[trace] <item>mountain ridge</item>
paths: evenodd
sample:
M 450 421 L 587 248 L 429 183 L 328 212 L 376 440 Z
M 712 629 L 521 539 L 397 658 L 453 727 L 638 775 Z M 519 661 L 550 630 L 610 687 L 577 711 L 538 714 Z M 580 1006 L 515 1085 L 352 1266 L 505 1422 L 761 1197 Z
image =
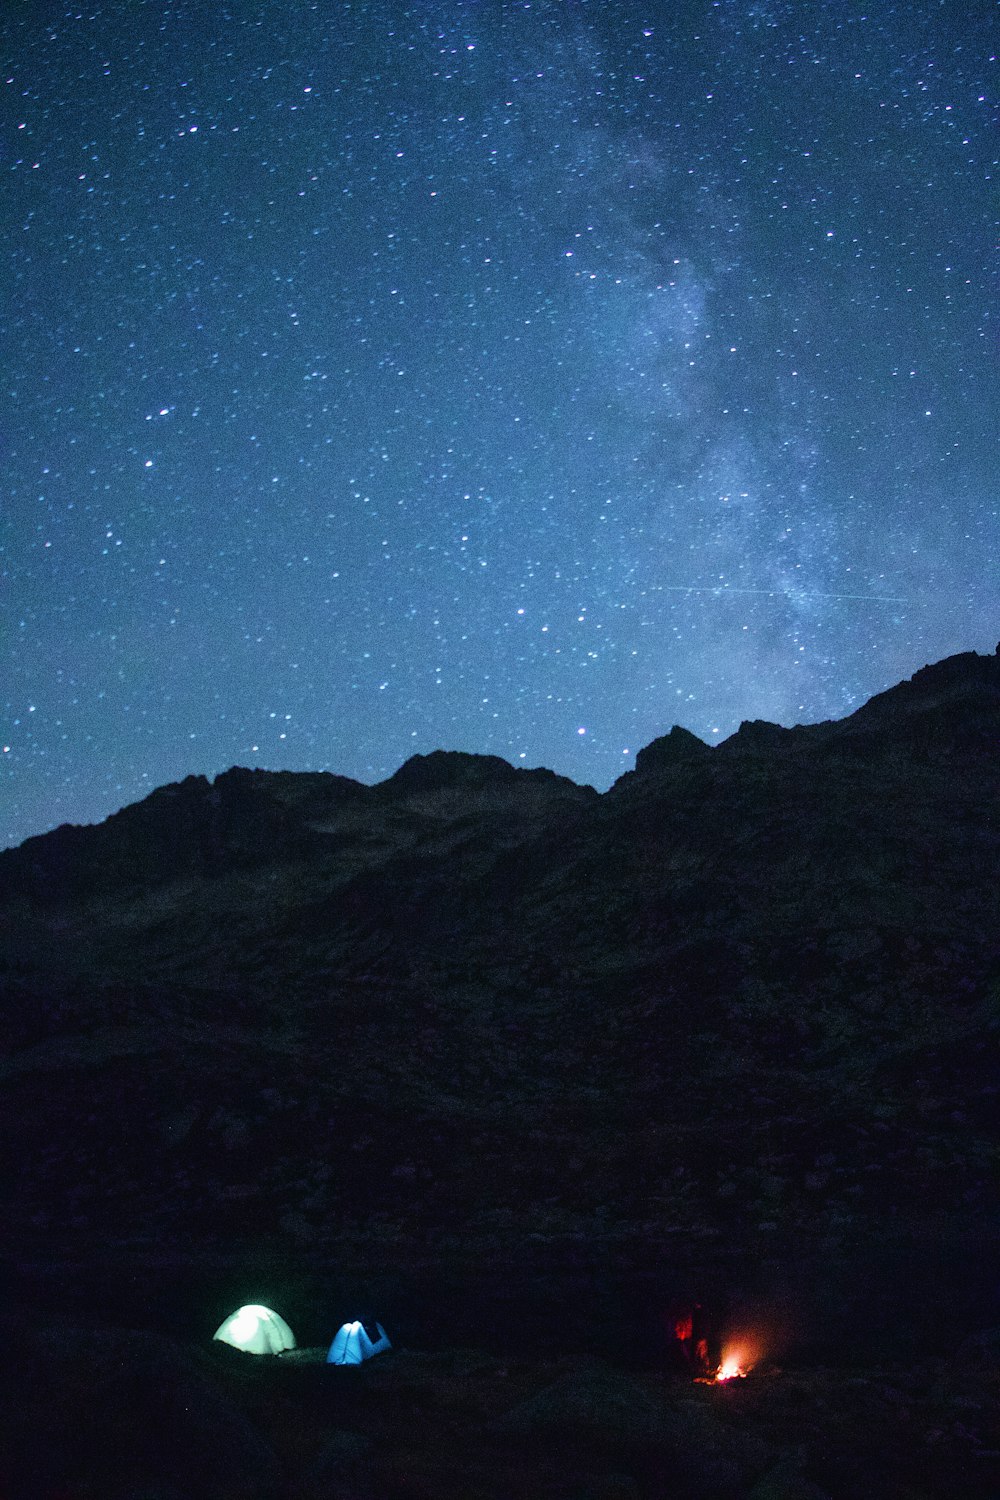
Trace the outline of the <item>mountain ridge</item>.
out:
M 749 724 L 716 748 L 675 727 L 603 795 L 548 773 L 455 753 L 416 758 L 373 789 L 330 774 L 234 770 L 169 786 L 93 828 L 57 830 L 0 856 L 0 1012 L 9 1041 L 0 1096 L 3 1208 L 13 1254 L 146 1261 L 152 1256 L 236 1263 L 253 1257 L 413 1276 L 420 1267 L 531 1267 L 555 1282 L 584 1265 L 618 1277 L 684 1264 L 711 1276 L 796 1280 L 798 1264 L 822 1266 L 803 1293 L 816 1326 L 898 1305 L 920 1267 L 977 1260 L 948 1286 L 970 1320 L 995 1303 L 1000 1244 L 993 1166 L 1000 1130 L 1000 658 L 968 653 L 928 668 L 840 721 L 788 729 Z
M 712 756 L 740 756 L 842 748 L 859 739 L 877 743 L 879 734 L 894 733 L 888 748 L 917 733 L 928 750 L 947 751 L 949 712 L 957 705 L 966 707 L 962 745 L 967 753 L 995 753 L 1000 739 L 988 716 L 1000 705 L 1000 644 L 992 657 L 967 651 L 921 668 L 913 676 L 876 695 L 844 718 L 788 727 L 761 720 L 743 721 L 733 735 L 713 747 L 679 724 L 637 752 L 634 770 L 624 773 L 604 794 L 545 768 L 520 768 L 497 756 L 440 750 L 412 756 L 384 781 L 369 785 L 332 772 L 268 771 L 235 766 L 212 777 L 194 774 L 159 788 L 96 824 L 65 824 L 0 853 L 0 898 L 17 878 L 33 879 L 27 859 L 42 861 L 35 878 L 72 880 L 71 869 L 80 854 L 85 858 L 92 830 L 129 828 L 140 839 L 150 839 L 201 805 L 201 835 L 207 859 L 215 827 L 225 839 L 239 801 L 261 821 L 256 836 L 238 841 L 231 853 L 247 861 L 282 848 L 298 826 L 306 842 L 310 824 L 346 807 L 396 803 L 450 793 L 527 790 L 560 794 L 566 801 L 609 798 L 634 781 Z M 62 846 L 52 867 L 42 851 Z M 163 872 L 175 868 L 168 858 Z M 303 813 L 299 825 L 292 810 Z

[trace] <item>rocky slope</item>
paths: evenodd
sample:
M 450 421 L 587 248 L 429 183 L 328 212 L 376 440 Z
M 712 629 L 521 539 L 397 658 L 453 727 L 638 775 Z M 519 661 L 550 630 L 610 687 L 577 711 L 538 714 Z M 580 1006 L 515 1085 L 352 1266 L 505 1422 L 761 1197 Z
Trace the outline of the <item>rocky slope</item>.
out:
M 639 754 L 635 769 L 603 796 L 551 774 L 457 753 L 417 757 L 376 788 L 332 776 L 236 770 L 163 788 L 95 828 L 63 828 L 0 855 L 0 1002 L 7 1045 L 0 1096 L 0 1176 L 10 1264 L 27 1277 L 73 1265 L 79 1286 L 103 1267 L 199 1266 L 267 1268 L 379 1287 L 427 1337 L 426 1285 L 499 1340 L 518 1296 L 544 1330 L 556 1305 L 580 1327 L 606 1326 L 696 1282 L 737 1298 L 778 1297 L 801 1338 L 860 1337 L 929 1346 L 994 1319 L 1000 1005 L 1000 658 L 967 653 L 926 668 L 842 721 L 791 729 L 754 722 L 713 750 L 678 728 Z
M 745 1380 L 699 1385 L 555 1351 L 527 1360 L 469 1350 L 399 1351 L 352 1370 L 327 1366 L 319 1349 L 268 1360 L 135 1331 L 44 1321 L 38 1329 L 4 1328 L 7 1356 L 0 1374 L 0 1479 L 10 1500 L 310 1500 L 685 1500 L 952 1500 L 995 1500 L 1000 1476 L 1000 1393 L 996 1371 L 968 1358 L 851 1369 L 761 1367 Z

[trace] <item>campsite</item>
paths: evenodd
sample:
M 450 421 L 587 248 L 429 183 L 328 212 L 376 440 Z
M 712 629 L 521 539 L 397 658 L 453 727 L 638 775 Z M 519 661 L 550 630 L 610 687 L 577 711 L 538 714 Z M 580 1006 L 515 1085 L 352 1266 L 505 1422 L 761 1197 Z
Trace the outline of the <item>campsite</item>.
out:
M 0 992 L 7 1042 L 0 1107 L 5 1229 L 0 1484 L 3 1500 L 502 1500 L 702 1500 L 992 1500 L 1000 1490 L 1000 1285 L 996 1211 L 1000 845 L 996 830 L 1000 657 L 968 653 L 931 665 L 843 720 L 793 729 L 751 724 L 714 749 L 677 730 L 653 743 L 607 794 L 485 756 L 417 756 L 381 785 L 242 769 L 164 787 L 96 827 L 64 827 L 0 855 Z
M 782 1365 L 772 1360 L 724 1382 L 698 1381 L 627 1356 L 468 1347 L 460 1343 L 420 1349 L 400 1347 L 356 1365 L 331 1364 L 325 1343 L 257 1357 L 216 1340 L 37 1314 L 31 1326 L 8 1319 L 2 1429 L 6 1493 L 20 1496 L 174 1500 L 405 1500 L 503 1500 L 513 1494 L 569 1500 L 640 1500 L 656 1496 L 710 1500 L 721 1492 L 751 1500 L 814 1500 L 834 1496 L 949 1497 L 957 1493 L 985 1500 L 996 1494 L 996 1346 L 972 1344 L 951 1356 Z
M 0 509 L 0 1500 L 1000 1500 L 1000 366 L 997 237 L 999 0 L 2 0 Z

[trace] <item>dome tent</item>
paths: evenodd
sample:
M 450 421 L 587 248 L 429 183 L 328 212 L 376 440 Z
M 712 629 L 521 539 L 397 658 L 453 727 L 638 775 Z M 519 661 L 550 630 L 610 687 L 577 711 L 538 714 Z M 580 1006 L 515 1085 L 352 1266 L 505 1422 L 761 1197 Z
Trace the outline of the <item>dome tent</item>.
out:
M 374 1343 L 359 1320 L 342 1325 L 329 1348 L 327 1363 L 343 1365 L 356 1365 L 373 1356 L 391 1348 L 391 1344 L 380 1323 L 376 1323 L 375 1327 L 379 1336 Z
M 242 1351 L 257 1354 L 277 1354 L 295 1347 L 295 1339 L 287 1323 L 277 1314 L 263 1305 L 244 1305 L 224 1320 L 213 1337 Z

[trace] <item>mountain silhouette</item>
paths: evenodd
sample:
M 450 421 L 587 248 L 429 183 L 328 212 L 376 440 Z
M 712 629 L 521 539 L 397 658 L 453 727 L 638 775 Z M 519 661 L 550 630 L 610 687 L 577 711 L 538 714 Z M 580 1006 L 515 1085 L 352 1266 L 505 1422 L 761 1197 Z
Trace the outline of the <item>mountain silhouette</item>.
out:
M 666 1264 L 797 1280 L 816 1326 L 832 1326 L 864 1295 L 870 1326 L 974 1249 L 979 1272 L 948 1284 L 955 1317 L 976 1325 L 994 1272 L 1000 1011 L 1000 657 L 964 653 L 925 668 L 841 720 L 793 728 L 750 722 L 714 749 L 678 726 L 638 754 L 635 767 L 603 795 L 546 771 L 517 770 L 499 758 L 442 752 L 415 757 L 377 787 L 326 774 L 234 770 L 165 787 L 93 827 L 62 827 L 0 855 L 0 1001 L 8 1044 L 0 1106 L 6 1238 L 16 1258 L 282 1255 L 298 1263 L 425 1273 L 511 1266 L 557 1280 L 588 1265 L 643 1276 Z

